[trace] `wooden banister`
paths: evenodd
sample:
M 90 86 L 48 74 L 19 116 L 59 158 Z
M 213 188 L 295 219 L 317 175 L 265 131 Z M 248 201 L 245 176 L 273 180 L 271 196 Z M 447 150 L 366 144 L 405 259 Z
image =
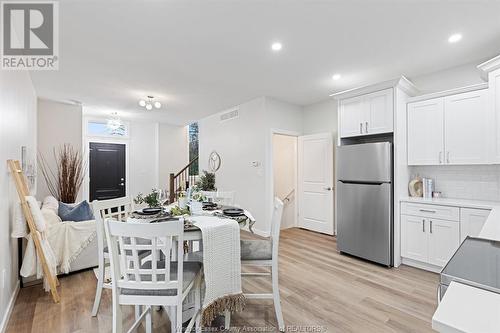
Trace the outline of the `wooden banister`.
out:
M 169 180 L 170 178 L 169 185 L 169 202 L 171 203 L 177 200 L 180 191 L 182 191 L 189 187 L 190 185 L 195 183 L 195 179 L 196 175 L 189 175 L 189 169 L 197 160 L 198 162 L 198 157 L 196 157 L 192 160 L 176 174 L 170 173 Z

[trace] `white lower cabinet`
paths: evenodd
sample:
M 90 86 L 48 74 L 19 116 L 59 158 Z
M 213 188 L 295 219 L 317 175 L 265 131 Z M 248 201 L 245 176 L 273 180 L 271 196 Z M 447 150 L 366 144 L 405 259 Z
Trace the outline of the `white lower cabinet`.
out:
M 403 262 L 431 270 L 436 271 L 445 266 L 448 261 L 460 245 L 460 208 L 449 206 L 418 203 L 408 203 L 404 202 L 401 206 L 401 255 L 403 258 Z M 410 263 L 406 259 L 410 259 Z
M 460 225 L 458 221 L 450 221 L 435 219 L 428 219 L 429 225 L 429 253 L 428 262 L 433 265 L 444 267 L 449 260 L 460 245 Z
M 491 211 L 484 209 L 476 209 L 462 208 L 460 212 L 460 238 L 462 242 L 467 236 L 476 237 L 478 236 L 486 221 Z
M 428 260 L 428 237 L 425 231 L 425 218 L 413 216 L 403 215 L 401 217 L 402 257 L 424 262 Z
M 415 216 L 401 215 L 401 221 L 402 243 L 402 257 L 418 261 L 422 263 L 442 267 L 446 264 L 460 244 L 460 229 L 458 221 L 451 221 Z

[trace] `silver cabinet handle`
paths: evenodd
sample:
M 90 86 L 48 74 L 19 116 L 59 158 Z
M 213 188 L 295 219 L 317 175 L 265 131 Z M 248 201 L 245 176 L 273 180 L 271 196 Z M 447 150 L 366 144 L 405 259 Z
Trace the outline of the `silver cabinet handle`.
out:
M 425 232 L 425 219 L 423 219 L 422 222 L 422 232 L 426 233 Z
M 443 163 L 442 158 L 442 153 L 440 150 L 439 155 L 439 164 L 442 164 Z
M 437 212 L 435 210 L 423 209 L 419 209 L 420 212 L 435 213 Z
M 365 122 L 365 133 L 368 133 L 368 122 Z
M 360 134 L 362 134 L 363 133 L 362 124 L 361 122 L 360 124 Z
M 432 235 L 433 230 L 432 232 L 433 228 L 433 223 L 431 219 L 430 221 L 430 232 Z
M 449 165 L 450 161 L 450 152 L 447 152 L 447 162 Z

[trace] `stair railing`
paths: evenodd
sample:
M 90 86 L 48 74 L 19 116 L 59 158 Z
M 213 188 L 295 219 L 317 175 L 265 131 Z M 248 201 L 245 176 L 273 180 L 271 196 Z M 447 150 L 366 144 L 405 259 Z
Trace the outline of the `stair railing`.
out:
M 180 192 L 187 189 L 191 184 L 195 184 L 196 180 L 196 175 L 190 175 L 189 170 L 190 166 L 197 161 L 198 161 L 198 157 L 196 157 L 192 160 L 176 174 L 170 172 L 169 193 L 169 202 L 171 203 L 177 200 Z

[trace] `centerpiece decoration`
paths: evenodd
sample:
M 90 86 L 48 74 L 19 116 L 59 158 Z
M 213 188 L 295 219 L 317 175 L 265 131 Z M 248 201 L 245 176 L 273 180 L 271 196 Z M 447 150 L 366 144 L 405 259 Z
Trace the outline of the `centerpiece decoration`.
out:
M 136 198 L 134 198 L 134 203 L 137 204 L 147 204 L 149 208 L 157 208 L 161 207 L 160 192 L 160 190 L 156 189 L 152 189 L 152 192 L 146 195 L 144 195 L 141 193 L 138 194 Z

